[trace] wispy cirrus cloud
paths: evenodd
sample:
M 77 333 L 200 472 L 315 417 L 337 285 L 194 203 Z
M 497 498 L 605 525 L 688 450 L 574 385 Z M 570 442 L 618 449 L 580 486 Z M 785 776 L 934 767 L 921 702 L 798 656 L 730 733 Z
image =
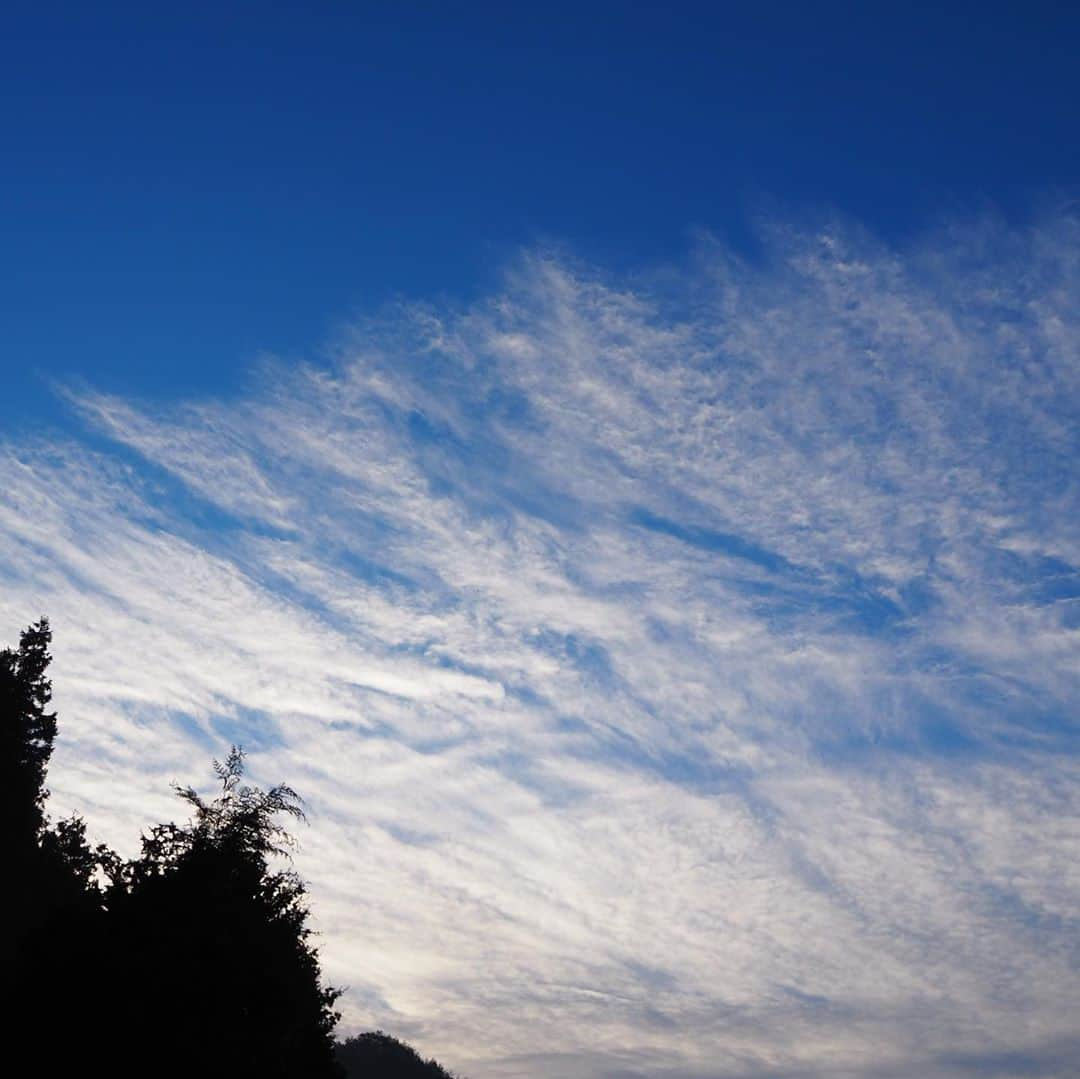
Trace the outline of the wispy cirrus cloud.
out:
M 618 283 L 560 257 L 523 257 L 498 294 L 464 311 L 408 305 L 355 328 L 322 365 L 269 365 L 242 397 L 154 407 L 85 390 L 68 392 L 88 431 L 3 448 L 0 536 L 6 636 L 44 609 L 57 627 L 55 683 L 64 726 L 54 768 L 54 795 L 128 850 L 145 822 L 171 814 L 167 780 L 190 777 L 230 739 L 249 745 L 256 775 L 297 785 L 313 811 L 298 864 L 310 880 L 330 978 L 347 985 L 346 1022 L 393 1028 L 472 1076 L 1065 1075 L 1080 954 L 1076 703 L 1080 686 L 1080 520 L 1075 462 L 1080 445 L 1080 285 L 1075 222 L 1057 217 L 1025 231 L 989 224 L 942 233 L 904 251 L 886 250 L 848 226 L 808 233 L 772 228 L 755 262 L 709 246 L 683 271 Z

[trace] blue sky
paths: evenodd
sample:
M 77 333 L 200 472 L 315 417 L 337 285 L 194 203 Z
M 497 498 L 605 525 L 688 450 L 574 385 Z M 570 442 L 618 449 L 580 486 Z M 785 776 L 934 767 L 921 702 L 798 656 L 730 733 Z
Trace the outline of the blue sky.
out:
M 346 993 L 344 1030 L 383 1026 L 473 1079 L 1064 1076 L 1077 1056 L 1080 629 L 1080 263 L 1077 258 L 1076 14 L 1059 5 L 867 13 L 866 7 L 577 6 L 560 7 L 228 6 L 197 14 L 103 7 L 15 12 L 0 47 L 5 116 L 0 528 L 0 626 L 7 641 L 43 610 L 53 619 L 61 732 L 51 783 L 56 807 L 84 812 L 99 836 L 129 852 L 146 823 L 175 816 L 170 780 L 195 781 L 231 738 L 245 742 L 256 779 L 289 781 L 309 800 L 297 867 L 309 878 L 327 973 Z
M 567 242 L 576 254 L 630 270 L 681 255 L 699 229 L 751 246 L 756 215 L 838 209 L 893 239 L 949 217 L 994 209 L 1023 216 L 1037 199 L 1075 190 L 1080 152 L 1072 133 L 1080 17 L 1065 4 L 981 5 L 977 17 L 964 6 L 831 4 L 463 4 L 225 4 L 195 10 L 163 5 L 13 5 L 5 17 L 0 63 L 5 109 L 0 220 L 6 254 L 2 305 L 7 357 L 15 378 L 0 407 L 7 422 L 49 406 L 41 378 L 86 374 L 97 383 L 150 395 L 235 389 L 260 352 L 305 356 L 343 320 L 394 297 L 476 297 L 522 246 Z

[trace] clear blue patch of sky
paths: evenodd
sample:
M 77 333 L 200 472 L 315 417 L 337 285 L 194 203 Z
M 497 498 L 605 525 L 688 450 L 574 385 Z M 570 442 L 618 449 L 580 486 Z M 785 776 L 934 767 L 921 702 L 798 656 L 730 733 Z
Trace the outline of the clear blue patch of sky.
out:
M 221 745 L 241 745 L 246 752 L 253 754 L 264 752 L 282 746 L 284 742 L 280 729 L 275 719 L 268 713 L 253 709 L 237 708 L 231 715 L 216 715 L 210 719 L 210 729 L 220 740 Z
M 683 524 L 655 514 L 643 508 L 637 508 L 630 511 L 629 518 L 631 523 L 655 532 L 678 539 L 693 547 L 747 561 L 771 573 L 797 577 L 802 575 L 799 568 L 777 553 L 736 534 L 719 531 L 699 526 Z
M 857 574 L 842 567 L 831 567 L 829 576 L 794 564 L 780 554 L 737 534 L 676 522 L 639 507 L 631 510 L 627 518 L 634 525 L 681 541 L 695 548 L 748 563 L 770 575 L 762 579 L 748 578 L 727 580 L 728 585 L 747 594 L 761 596 L 760 613 L 777 623 L 811 612 L 817 612 L 834 617 L 834 631 L 877 635 L 907 632 L 907 618 L 926 610 L 933 602 L 930 588 L 913 585 L 900 598 L 912 600 L 911 608 L 902 607 Z
M 677 256 L 697 228 L 749 244 L 748 220 L 766 204 L 793 211 L 835 206 L 889 238 L 900 238 L 941 216 L 990 206 L 1021 217 L 1046 193 L 1075 193 L 1080 169 L 1074 105 L 1080 98 L 1080 8 L 1060 3 L 958 5 L 625 3 L 465 4 L 374 3 L 161 5 L 16 2 L 6 7 L 0 45 L 0 83 L 5 103 L 0 155 L 0 423 L 7 432 L 61 419 L 47 381 L 81 374 L 103 389 L 156 397 L 236 391 L 250 362 L 266 349 L 290 358 L 309 352 L 342 319 L 399 295 L 469 297 L 482 291 L 517 248 L 553 240 L 619 269 Z
M 902 702 L 908 709 L 902 724 L 867 730 L 840 723 L 821 730 L 815 737 L 814 752 L 818 758 L 833 767 L 851 766 L 872 767 L 877 762 L 916 757 L 962 762 L 997 760 L 1015 762 L 1019 754 L 1053 754 L 1061 758 L 1080 755 L 1080 730 L 1072 716 L 1040 701 L 1037 693 L 1018 692 L 1015 702 L 1001 702 L 1000 695 L 977 678 L 966 685 L 954 687 L 958 705 L 968 704 L 967 711 L 947 712 L 934 702 L 912 698 Z M 992 702 L 997 710 L 987 711 L 986 704 Z
M 616 678 L 608 651 L 598 640 L 591 640 L 574 633 L 563 633 L 547 629 L 530 634 L 528 640 L 530 645 L 563 664 L 575 667 L 589 683 L 603 685 L 614 685 Z
M 461 434 L 447 422 L 434 420 L 419 410 L 409 410 L 403 421 L 412 448 L 423 467 L 430 492 L 436 496 L 456 496 L 479 518 L 500 519 L 509 527 L 513 511 L 541 519 L 570 530 L 581 528 L 582 507 L 564 491 L 555 489 L 538 474 L 527 459 L 517 454 L 484 424 L 496 409 L 495 419 L 505 421 L 510 417 L 519 417 L 523 425 L 531 422 L 521 395 L 491 393 L 482 401 L 470 401 L 466 393 L 454 403 L 476 423 Z M 459 386 L 446 391 L 461 394 Z

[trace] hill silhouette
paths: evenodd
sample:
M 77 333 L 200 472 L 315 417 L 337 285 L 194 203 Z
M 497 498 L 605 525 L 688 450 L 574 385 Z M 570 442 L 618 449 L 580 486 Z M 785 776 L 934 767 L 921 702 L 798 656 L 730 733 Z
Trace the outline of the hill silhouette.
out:
M 423 1060 L 415 1050 L 382 1031 L 363 1033 L 347 1039 L 336 1046 L 336 1057 L 347 1079 L 367 1079 L 371 1077 L 390 1079 L 456 1079 L 433 1060 Z

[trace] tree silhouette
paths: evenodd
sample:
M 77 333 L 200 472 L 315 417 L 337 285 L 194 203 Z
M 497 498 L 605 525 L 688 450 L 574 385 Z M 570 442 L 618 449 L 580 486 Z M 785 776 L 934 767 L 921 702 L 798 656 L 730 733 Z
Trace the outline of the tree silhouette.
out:
M 51 684 L 45 675 L 51 659 L 48 649 L 52 637 L 47 619 L 43 619 L 24 630 L 17 651 L 6 647 L 0 653 L 0 808 L 6 857 L 34 861 L 45 822 L 44 806 L 48 793 L 44 786 L 57 728 L 56 714 L 46 710 L 51 698 Z
M 144 835 L 140 856 L 126 863 L 102 844 L 91 848 L 82 819 L 76 816 L 51 824 L 48 818 L 46 778 L 57 730 L 49 678 L 51 630 L 44 617 L 22 633 L 18 648 L 0 650 L 0 857 L 4 868 L 0 1015 L 8 1032 L 5 1050 L 28 1074 L 63 1075 L 81 1073 L 95 1059 L 113 1079 L 158 1075 L 274 1079 L 339 1079 L 343 1075 L 373 1079 L 454 1079 L 436 1063 L 422 1060 L 411 1048 L 381 1032 L 362 1034 L 336 1046 L 332 1038 L 339 990 L 323 986 L 308 919 L 305 885 L 292 869 L 272 869 L 272 860 L 287 855 L 293 841 L 283 821 L 303 819 L 300 797 L 284 783 L 265 791 L 243 782 L 244 757 L 238 746 L 213 767 L 221 787 L 214 799 L 205 799 L 191 786 L 174 787 L 192 813 L 188 823 L 157 825 Z
M 48 793 L 45 783 L 57 729 L 56 715 L 48 710 L 52 687 L 47 675 L 51 630 L 45 617 L 22 633 L 18 649 L 0 650 L 0 833 L 5 870 L 3 947 L 5 956 L 0 983 L 3 1010 L 12 1033 L 8 1047 L 12 1055 L 47 1044 L 53 1017 L 42 1005 L 57 996 L 58 987 L 74 995 L 86 990 L 87 973 L 98 965 L 104 903 L 99 870 L 118 861 L 105 847 L 90 848 L 83 821 L 77 816 L 50 826 L 45 810 Z M 92 1006 L 72 1017 L 69 1028 L 78 1038 L 88 1034 Z
M 22 632 L 18 649 L 4 648 L 0 653 L 0 835 L 6 872 L 4 963 L 0 977 L 5 1013 L 10 1016 L 15 1031 L 25 1030 L 26 1018 L 22 1004 L 31 981 L 27 976 L 41 967 L 41 941 L 53 907 L 40 843 L 45 827 L 46 774 L 56 732 L 56 716 L 46 710 L 52 693 L 45 672 L 49 663 L 50 630 L 45 618 Z
M 266 792 L 242 783 L 243 755 L 235 746 L 224 763 L 213 762 L 222 789 L 213 801 L 205 801 L 190 787 L 175 788 L 195 812 L 187 825 L 158 825 L 144 837 L 141 856 L 124 868 L 109 901 L 117 919 L 119 952 L 128 958 L 121 991 L 125 1010 L 144 1040 L 145 1059 L 152 1059 L 168 1029 L 198 1033 L 171 1045 L 170 1066 L 202 1075 L 337 1076 L 331 1033 L 338 1017 L 332 1006 L 340 993 L 321 984 L 317 954 L 311 943 L 304 884 L 292 870 L 271 871 L 270 858 L 285 851 L 291 841 L 278 816 L 302 817 L 297 794 L 282 784 Z

